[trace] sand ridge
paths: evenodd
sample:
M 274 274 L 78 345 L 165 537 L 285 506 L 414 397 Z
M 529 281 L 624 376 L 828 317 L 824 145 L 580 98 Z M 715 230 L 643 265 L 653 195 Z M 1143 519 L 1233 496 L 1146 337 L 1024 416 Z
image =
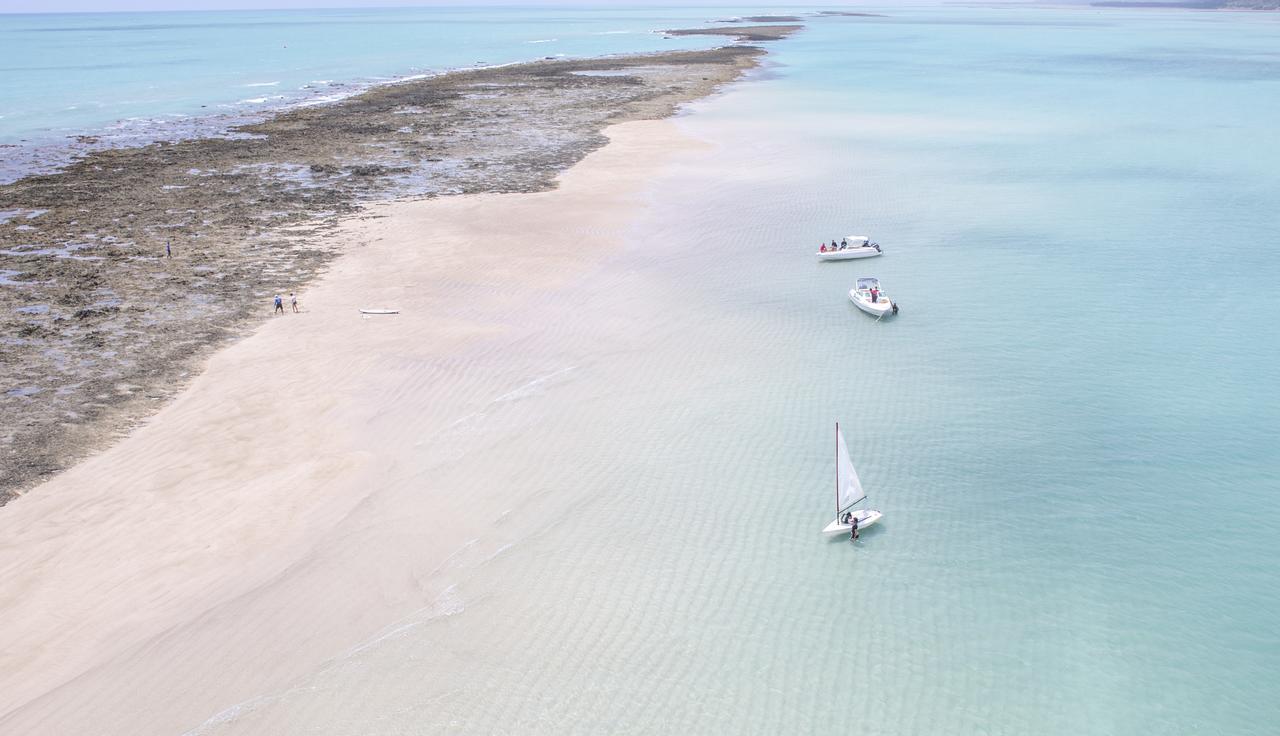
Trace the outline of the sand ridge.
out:
M 514 318 L 528 305 L 550 302 L 619 246 L 647 181 L 677 156 L 705 145 L 682 136 L 671 121 L 642 121 L 609 128 L 611 142 L 565 174 L 554 191 L 383 204 L 346 223 L 337 235 L 354 245 L 317 285 L 302 295 L 306 312 L 270 319 L 251 336 L 218 353 L 188 389 L 124 441 L 56 478 L 0 515 L 0 570 L 8 583 L 0 595 L 0 648 L 7 665 L 0 674 L 0 732 L 174 733 L 193 727 L 227 708 L 278 689 L 373 635 L 397 616 L 447 597 L 448 581 L 433 574 L 402 572 L 443 567 L 450 558 L 499 534 L 491 504 L 430 485 L 409 457 L 434 451 L 432 440 L 469 412 L 514 389 L 456 367 L 460 357 L 508 333 L 551 329 Z M 357 542 L 380 514 L 408 513 L 425 520 L 410 537 Z M 368 306 L 399 308 L 399 315 L 362 319 L 357 309 Z M 388 508 L 389 498 L 410 498 L 412 509 Z
M 269 313 L 272 295 L 302 289 L 344 250 L 342 240 L 324 237 L 342 217 L 354 215 L 367 203 L 396 197 L 546 190 L 556 175 L 605 142 L 599 131 L 622 120 L 666 118 L 683 102 L 704 96 L 756 64 L 763 50 L 747 45 L 708 50 L 536 62 L 463 71 L 381 86 L 337 103 L 290 109 L 264 122 L 239 127 L 233 136 L 93 152 L 60 173 L 31 177 L 0 187 L 0 398 L 0 504 L 110 443 L 181 390 L 211 350 L 238 336 Z

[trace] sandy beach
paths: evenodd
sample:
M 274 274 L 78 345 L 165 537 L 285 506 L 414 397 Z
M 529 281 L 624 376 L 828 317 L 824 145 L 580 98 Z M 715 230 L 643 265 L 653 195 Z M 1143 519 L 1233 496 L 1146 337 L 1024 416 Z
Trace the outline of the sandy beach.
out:
M 711 50 L 540 61 L 457 71 L 382 85 L 332 104 L 289 107 L 268 120 L 235 128 L 234 135 L 88 152 L 64 170 L 0 185 L 0 369 L 0 505 L 114 441 L 184 388 L 206 357 L 260 322 L 273 294 L 306 288 L 345 249 L 343 240 L 324 237 L 344 219 L 368 204 L 400 198 L 545 191 L 555 176 L 604 143 L 601 129 L 623 121 L 665 118 L 684 102 L 700 98 L 755 66 L 763 49 L 733 44 Z M 797 26 L 745 26 L 710 29 L 711 35 L 769 41 L 789 34 Z
M 557 190 L 540 193 L 474 196 L 381 205 L 343 226 L 335 236 L 355 245 L 315 287 L 300 295 L 304 312 L 275 318 L 251 336 L 217 354 L 190 387 L 128 439 L 56 478 L 0 516 L 3 618 L 0 729 L 8 733 L 178 733 L 257 693 L 274 691 L 338 653 L 365 642 L 399 612 L 448 605 L 446 578 L 421 571 L 440 570 L 452 556 L 501 547 L 504 520 L 485 499 L 494 489 L 436 487 L 404 458 L 520 385 L 509 376 L 467 370 L 471 353 L 554 329 L 522 319 L 522 312 L 549 302 L 619 245 L 646 181 L 679 154 L 702 144 L 681 136 L 668 121 L 643 121 L 609 128 L 610 143 L 563 176 Z M 372 519 L 389 512 L 414 520 L 402 538 L 364 539 Z M 398 308 L 398 315 L 362 317 L 359 308 Z M 412 504 L 388 510 L 386 500 L 408 491 Z

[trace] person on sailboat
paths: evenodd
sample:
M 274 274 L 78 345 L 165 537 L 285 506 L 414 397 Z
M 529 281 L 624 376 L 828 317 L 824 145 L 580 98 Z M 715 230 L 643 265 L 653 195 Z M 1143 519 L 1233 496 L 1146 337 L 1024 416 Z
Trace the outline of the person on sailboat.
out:
M 859 537 L 858 526 L 858 518 L 850 513 L 849 515 L 851 527 L 851 532 L 850 541 L 857 541 Z

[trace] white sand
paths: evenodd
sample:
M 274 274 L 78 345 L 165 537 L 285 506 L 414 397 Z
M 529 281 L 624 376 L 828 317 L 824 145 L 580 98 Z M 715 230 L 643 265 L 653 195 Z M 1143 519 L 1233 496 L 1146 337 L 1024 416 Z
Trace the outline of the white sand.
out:
M 281 689 L 379 632 L 399 615 L 427 604 L 449 614 L 448 588 L 438 576 L 423 576 L 476 545 L 501 543 L 490 490 L 433 488 L 424 452 L 444 452 L 425 442 L 511 386 L 467 370 L 469 351 L 482 350 L 506 333 L 522 329 L 540 340 L 556 340 L 556 333 L 519 323 L 524 305 L 554 301 L 615 247 L 640 206 L 643 187 L 675 154 L 700 145 L 680 135 L 671 122 L 639 122 L 611 128 L 613 142 L 567 173 L 557 191 L 528 195 L 483 195 L 378 206 L 339 235 L 354 246 L 319 284 L 299 295 L 305 313 L 273 318 L 252 335 L 216 355 L 182 396 L 116 446 L 34 490 L 0 512 L 0 733 L 181 733 L 229 707 Z M 360 307 L 396 307 L 396 316 L 360 318 Z M 401 519 L 382 538 L 365 533 L 382 519 Z

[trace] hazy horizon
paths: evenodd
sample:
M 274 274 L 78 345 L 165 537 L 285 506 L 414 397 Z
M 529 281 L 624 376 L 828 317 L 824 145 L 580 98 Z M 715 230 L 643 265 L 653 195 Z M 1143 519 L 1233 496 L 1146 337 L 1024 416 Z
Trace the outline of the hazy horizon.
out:
M 543 0 L 479 0 L 475 2 L 463 2 L 459 0 L 232 0 L 202 0 L 186 3 L 158 0 L 24 0 L 9 0 L 0 9 L 0 13 L 72 13 L 229 10 L 278 10 L 457 6 L 528 6 L 573 7 L 649 5 L 655 7 L 691 7 L 686 3 L 680 3 L 669 0 L 595 0 L 591 2 L 558 2 Z M 753 8 L 763 11 L 769 8 L 796 11 L 811 7 L 841 6 L 855 8 L 865 3 L 845 2 L 838 0 L 818 0 L 809 3 L 776 5 L 734 2 L 730 0 L 704 0 L 695 6 Z

